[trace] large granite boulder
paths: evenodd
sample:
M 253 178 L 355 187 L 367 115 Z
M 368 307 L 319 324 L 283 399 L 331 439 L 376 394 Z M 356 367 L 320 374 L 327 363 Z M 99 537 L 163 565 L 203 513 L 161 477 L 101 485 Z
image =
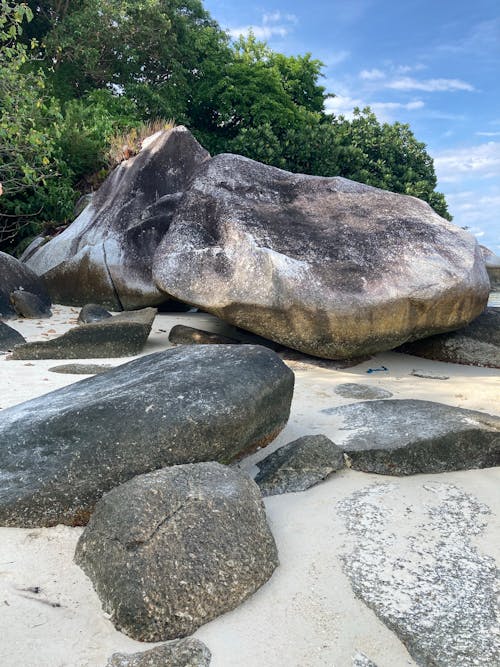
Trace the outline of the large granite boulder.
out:
M 2 411 L 0 425 L 0 525 L 21 526 L 48 526 L 60 523 L 75 525 L 85 524 L 96 503 L 105 492 L 137 475 L 166 466 L 210 460 L 226 462 L 272 440 L 287 422 L 293 390 L 294 375 L 273 351 L 257 346 L 209 346 L 183 346 L 143 357 L 103 373 Z
M 123 357 L 136 355 L 142 351 L 148 339 L 157 310 L 153 308 L 145 308 L 140 310 L 123 312 L 108 318 L 75 327 L 63 334 L 49 340 L 35 341 L 29 342 L 16 346 L 11 355 L 11 359 L 81 359 Z
M 168 229 L 172 213 L 194 169 L 210 156 L 183 126 L 153 135 L 138 155 L 120 164 L 95 194 L 90 203 L 67 229 L 27 257 L 26 262 L 37 274 L 44 276 L 54 301 L 70 305 L 82 305 L 88 302 L 96 302 L 113 310 L 132 309 L 161 303 L 169 298 L 155 286 L 151 277 L 151 264 L 155 249 Z
M 468 410 L 430 401 L 385 399 L 371 401 L 324 409 L 322 413 L 330 415 L 331 425 L 336 431 L 335 441 L 347 456 L 348 466 L 357 470 L 388 475 L 406 475 L 420 473 L 433 473 L 495 466 L 500 464 L 500 417 L 476 411 Z
M 420 357 L 453 363 L 496 368 L 500 368 L 500 311 L 489 308 L 465 327 L 456 331 L 433 336 L 403 345 L 397 351 Z
M 265 510 L 258 487 L 246 475 L 214 462 L 175 466 L 139 476 L 103 496 L 77 545 L 75 559 L 92 581 L 104 608 L 117 628 L 133 638 L 142 641 L 158 641 L 183 637 L 192 633 L 201 625 L 234 608 L 266 582 L 278 564 L 277 548 L 266 520 Z
M 36 295 L 45 307 L 50 308 L 51 302 L 44 280 L 40 278 L 37 274 L 25 265 L 15 258 L 5 253 L 0 252 L 0 319 L 14 318 L 18 316 L 11 299 L 11 294 L 22 289 Z
M 458 328 L 480 314 L 486 305 L 489 288 L 483 257 L 474 237 L 438 216 L 426 203 L 415 198 L 391 193 L 341 178 L 323 178 L 290 173 L 235 155 L 218 155 L 198 168 L 154 258 L 153 276 L 160 289 L 240 327 L 312 355 L 329 358 L 356 357 L 391 348 L 406 341 Z

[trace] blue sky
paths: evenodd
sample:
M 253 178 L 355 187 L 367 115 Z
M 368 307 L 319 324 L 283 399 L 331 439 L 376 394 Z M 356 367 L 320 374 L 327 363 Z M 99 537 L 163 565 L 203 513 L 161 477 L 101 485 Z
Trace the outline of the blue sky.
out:
M 370 105 L 380 120 L 409 123 L 417 139 L 424 142 L 435 163 L 439 190 L 445 193 L 454 224 L 469 227 L 479 241 L 500 255 L 500 0 L 433 0 L 308 0 L 266 0 L 257 4 L 233 0 L 205 0 L 204 5 L 221 26 L 235 36 L 252 28 L 257 37 L 267 42 L 271 48 L 289 55 L 309 52 L 325 63 L 323 85 L 337 96 L 326 104 L 329 111 L 349 116 L 354 106 Z

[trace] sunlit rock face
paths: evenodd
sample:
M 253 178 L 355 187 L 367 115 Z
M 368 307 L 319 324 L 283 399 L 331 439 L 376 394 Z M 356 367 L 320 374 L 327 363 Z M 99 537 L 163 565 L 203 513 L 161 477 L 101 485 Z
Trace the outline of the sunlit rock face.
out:
M 115 310 L 139 308 L 164 302 L 168 297 L 155 286 L 151 277 L 152 257 L 161 239 L 168 230 L 173 212 L 194 169 L 209 157 L 208 151 L 202 148 L 186 128 L 180 126 L 168 131 L 160 132 L 148 139 L 138 155 L 120 164 L 95 194 L 90 203 L 65 231 L 37 249 L 25 262 L 39 275 L 44 275 L 54 302 L 80 306 L 91 301 Z
M 235 155 L 222 154 L 200 165 L 173 216 L 172 222 L 155 255 L 152 274 L 160 290 L 216 315 L 230 323 L 306 353 L 327 358 L 347 358 L 393 348 L 402 343 L 464 326 L 482 312 L 487 303 L 489 284 L 480 248 L 471 235 L 440 217 L 423 201 L 339 178 L 323 178 L 290 173 Z

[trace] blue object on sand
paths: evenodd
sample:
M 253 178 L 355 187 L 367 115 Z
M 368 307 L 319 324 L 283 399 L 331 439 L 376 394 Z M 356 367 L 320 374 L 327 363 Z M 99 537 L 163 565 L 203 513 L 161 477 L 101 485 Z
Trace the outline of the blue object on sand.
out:
M 388 371 L 388 368 L 384 367 L 386 366 L 382 366 L 378 368 L 371 368 L 366 371 L 367 373 L 371 373 L 381 371 Z

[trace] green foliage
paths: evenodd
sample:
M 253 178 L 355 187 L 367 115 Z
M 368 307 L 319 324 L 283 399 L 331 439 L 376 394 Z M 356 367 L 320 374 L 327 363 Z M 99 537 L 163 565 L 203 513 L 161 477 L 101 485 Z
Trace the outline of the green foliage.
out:
M 328 176 L 339 175 L 397 192 L 413 195 L 428 201 L 439 214 L 449 218 L 444 196 L 436 191 L 436 178 L 432 161 L 424 145 L 416 140 L 408 125 L 380 123 L 370 109 L 356 110 L 353 120 L 324 113 L 327 93 L 321 84 L 322 63 L 311 56 L 287 56 L 273 51 L 251 34 L 232 43 L 197 0 L 28 0 L 24 3 L 0 0 L 0 177 L 5 189 L 0 201 L 0 247 L 11 248 L 44 226 L 52 227 L 70 222 L 74 202 L 81 193 L 97 187 L 109 168 L 110 149 L 115 150 L 122 137 L 142 136 L 144 123 L 159 118 L 172 118 L 187 125 L 211 153 L 234 152 L 292 171 Z
M 13 242 L 18 242 L 23 236 L 34 232 L 33 215 L 41 213 L 50 201 L 52 206 L 58 206 L 68 193 L 67 182 L 57 177 L 60 173 L 57 162 L 58 156 L 53 133 L 54 127 L 60 119 L 58 108 L 45 96 L 45 77 L 38 71 L 24 72 L 23 68 L 29 57 L 28 47 L 19 41 L 24 20 L 30 20 L 32 11 L 23 3 L 16 3 L 0 0 L 0 107 L 2 111 L 0 119 L 0 181 L 3 187 L 3 193 L 0 202 L 0 247 L 8 248 Z

